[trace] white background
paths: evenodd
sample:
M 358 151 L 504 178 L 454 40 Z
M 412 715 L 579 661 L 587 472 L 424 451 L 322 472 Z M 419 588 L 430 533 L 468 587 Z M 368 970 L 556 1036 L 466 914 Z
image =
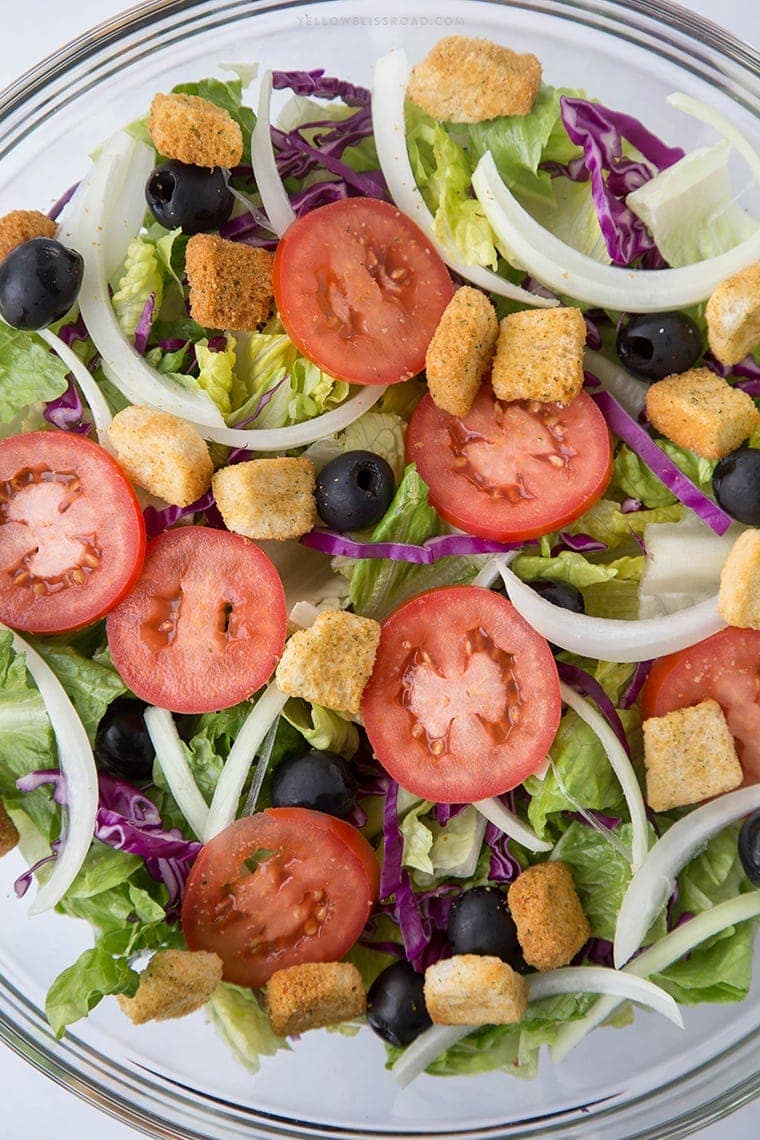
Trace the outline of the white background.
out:
M 74 1137 L 90 1140 L 137 1140 L 138 1132 L 112 1120 L 37 1073 L 8 1050 L 0 1046 L 0 1102 L 2 1109 L 0 1140 L 69 1140 Z M 50 52 L 95 24 L 127 8 L 122 0 L 5 0 L 2 4 L 2 47 L 0 51 L 0 87 L 5 85 Z M 760 3 L 756 0 L 690 0 L 685 6 L 707 16 L 755 45 L 760 41 Z M 756 1104 L 701 1132 L 699 1140 L 754 1140 L 760 1133 L 760 1109 Z

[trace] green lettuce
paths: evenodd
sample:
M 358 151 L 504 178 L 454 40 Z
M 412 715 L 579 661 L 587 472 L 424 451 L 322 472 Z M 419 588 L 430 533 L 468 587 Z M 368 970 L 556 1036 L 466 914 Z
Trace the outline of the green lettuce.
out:
M 14 329 L 0 321 L 0 423 L 10 423 L 32 403 L 51 401 L 66 391 L 68 369 L 55 353 L 51 352 L 34 334 Z
M 648 525 L 655 523 L 678 522 L 683 517 L 685 509 L 680 503 L 623 514 L 620 503 L 604 498 L 599 500 L 580 518 L 565 528 L 570 534 L 587 534 L 594 539 L 613 547 L 629 539 L 634 534 L 641 536 Z
M 359 735 L 355 725 L 335 711 L 292 697 L 285 705 L 282 715 L 289 724 L 298 731 L 313 749 L 332 752 L 350 761 L 359 747 Z
M 235 369 L 236 357 L 235 351 L 236 343 L 235 338 L 227 336 L 225 349 L 221 351 L 211 351 L 206 338 L 195 343 L 195 353 L 199 368 L 197 386 L 204 391 L 224 415 L 230 414 L 236 385 Z
M 57 752 L 53 733 L 42 698 L 27 672 L 23 657 L 15 654 L 12 648 L 12 634 L 8 631 L 0 629 L 0 794 L 7 806 L 25 813 L 48 842 L 57 836 L 59 829 L 57 814 L 49 789 L 40 789 L 28 795 L 19 792 L 15 784 L 19 778 L 35 770 L 58 767 Z
M 698 946 L 688 957 L 672 965 L 660 974 L 651 975 L 651 980 L 666 990 L 681 1004 L 689 1005 L 704 1002 L 734 1002 L 743 1000 L 748 996 L 751 980 L 757 922 L 746 922 L 737 927 L 729 927 L 707 945 Z
M 125 261 L 117 286 L 112 298 L 112 305 L 122 331 L 129 337 L 133 337 L 146 303 L 151 295 L 155 295 L 154 313 L 160 309 L 163 296 L 163 274 L 155 246 L 150 242 L 136 236 L 129 244 Z
M 610 258 L 600 225 L 589 182 L 575 182 L 562 176 L 552 179 L 553 200 L 549 202 L 537 197 L 530 202 L 531 213 L 543 226 L 568 245 L 582 253 L 602 263 L 609 264 Z
M 34 646 L 55 674 L 70 698 L 87 732 L 90 742 L 94 743 L 98 725 L 110 703 L 128 691 L 109 658 L 86 656 L 71 645 L 64 644 L 61 640 L 49 640 L 35 639 Z
M 623 444 L 619 447 L 614 460 L 612 486 L 627 496 L 641 500 L 647 508 L 656 509 L 670 507 L 677 503 L 676 498 L 632 450 Z M 655 441 L 683 473 L 700 487 L 705 494 L 712 495 L 712 475 L 717 461 L 705 459 L 667 440 L 659 439 Z
M 286 1040 L 273 1032 L 269 1018 L 252 990 L 223 982 L 213 993 L 206 1008 L 212 1024 L 237 1061 L 253 1074 L 260 1070 L 260 1056 L 273 1056 L 278 1050 L 290 1048 Z

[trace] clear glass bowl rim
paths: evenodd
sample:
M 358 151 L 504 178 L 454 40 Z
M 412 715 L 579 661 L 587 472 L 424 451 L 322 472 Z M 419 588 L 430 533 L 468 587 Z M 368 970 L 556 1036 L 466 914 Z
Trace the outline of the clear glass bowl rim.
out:
M 358 1132 L 287 1120 L 204 1097 L 190 1089 L 144 1075 L 138 1080 L 117 1062 L 110 1061 L 72 1033 L 56 1044 L 40 1011 L 16 988 L 0 977 L 0 1039 L 42 1073 L 106 1113 L 154 1137 L 206 1140 L 210 1124 L 219 1140 L 245 1135 L 292 1137 L 357 1137 L 363 1140 L 404 1139 L 431 1134 Z M 453 1133 L 462 1140 L 540 1137 L 581 1138 L 589 1127 L 611 1126 L 618 1140 L 652 1140 L 685 1137 L 760 1097 L 760 1070 L 751 1061 L 757 1042 L 751 1035 L 680 1079 L 658 1089 L 656 1093 L 583 1116 L 567 1113 L 562 1117 Z M 684 67 L 683 53 L 691 52 L 703 75 L 710 70 L 713 79 L 748 109 L 760 115 L 760 52 L 713 22 L 674 3 L 657 0 L 487 0 L 493 4 L 582 19 L 589 27 L 615 31 L 651 48 L 653 35 L 661 36 L 661 54 L 670 54 Z M 253 16 L 257 11 L 306 7 L 305 0 L 145 0 L 74 39 L 27 71 L 0 93 L 0 156 L 4 155 L 59 106 L 47 108 L 49 92 L 76 69 L 105 60 L 114 47 L 135 33 L 156 35 L 188 22 L 187 14 L 214 16 L 213 24 Z M 739 1056 L 743 1070 L 740 1082 L 726 1083 Z M 636 1111 L 656 1103 L 665 1115 L 657 1118 Z M 685 1081 L 689 1084 L 688 1105 L 678 1102 Z M 698 1095 L 703 1084 L 713 1086 L 705 1099 Z M 310 9 L 330 0 L 310 0 Z M 189 36 L 201 30 L 194 21 Z

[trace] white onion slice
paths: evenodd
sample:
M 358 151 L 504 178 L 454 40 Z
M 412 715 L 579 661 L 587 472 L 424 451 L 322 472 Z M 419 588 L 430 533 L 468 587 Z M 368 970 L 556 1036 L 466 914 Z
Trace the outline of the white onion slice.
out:
M 636 417 L 644 409 L 649 385 L 644 381 L 636 378 L 620 365 L 612 362 L 599 353 L 587 350 L 584 358 L 585 368 L 599 379 L 605 389 L 611 393 L 631 416 Z
M 249 792 L 242 814 L 246 816 L 254 814 L 269 766 L 279 726 L 279 718 L 273 721 L 262 744 L 261 751 Z
M 639 783 L 628 755 L 607 721 L 595 707 L 567 684 L 560 682 L 561 699 L 589 726 L 599 739 L 622 789 L 631 818 L 632 838 L 631 865 L 635 872 L 641 866 L 647 855 L 649 839 L 645 804 Z
M 276 234 L 280 237 L 296 218 L 294 211 L 277 169 L 271 137 L 271 117 L 272 73 L 268 69 L 262 76 L 260 87 L 256 121 L 252 135 L 251 152 L 254 177 L 262 202 L 263 207 Z
M 450 1026 L 434 1024 L 417 1037 L 406 1049 L 391 1068 L 391 1073 L 401 1088 L 406 1088 L 412 1081 L 426 1070 L 428 1066 L 451 1047 L 474 1030 L 478 1026 Z
M 147 709 L 144 714 L 145 725 L 156 752 L 156 759 L 166 779 L 170 792 L 195 835 L 202 841 L 209 812 L 209 808 L 196 783 L 188 761 L 172 715 L 169 710 L 155 706 Z
M 492 824 L 509 837 L 513 839 L 527 849 L 534 852 L 547 852 L 552 850 L 552 844 L 540 838 L 530 826 L 526 824 L 515 814 L 505 807 L 499 799 L 495 797 L 475 802 L 473 806 Z
M 81 360 L 65 342 L 47 329 L 40 329 L 37 335 L 45 341 L 71 371 L 91 411 L 99 443 L 106 450 L 111 450 L 108 433 L 108 429 L 112 419 L 111 411 L 100 389 L 87 368 Z
M 378 60 L 375 66 L 372 99 L 372 113 L 375 142 L 380 166 L 395 204 L 419 226 L 431 241 L 446 264 L 460 276 L 487 291 L 536 307 L 552 307 L 558 304 L 556 300 L 541 297 L 517 286 L 484 267 L 463 264 L 460 253 L 441 244 L 433 231 L 434 220 L 417 186 L 407 153 L 404 105 L 410 69 L 404 49 L 395 49 Z
M 208 814 L 202 841 L 207 842 L 231 823 L 236 818 L 240 796 L 253 760 L 267 733 L 280 714 L 288 698 L 272 682 L 259 698 L 241 728 L 228 756 L 219 778 Z
M 628 886 L 618 914 L 614 943 L 614 959 L 617 969 L 626 963 L 640 946 L 655 917 L 667 903 L 680 870 L 706 846 L 710 839 L 729 825 L 760 808 L 760 783 L 721 796 L 703 805 L 678 821 L 656 842 Z
M 701 943 L 731 926 L 760 916 L 760 890 L 720 903 L 669 933 L 627 965 L 621 973 L 643 977 L 661 972 L 693 950 Z M 553 1061 L 560 1062 L 592 1030 L 602 1024 L 621 1003 L 621 999 L 607 995 L 599 1000 L 585 1017 L 563 1025 L 560 1029 L 551 1050 Z
M 60 770 L 64 778 L 67 802 L 63 843 L 49 878 L 39 889 L 29 911 L 30 916 L 53 908 L 62 898 L 74 881 L 82 866 L 92 843 L 98 805 L 98 789 L 97 772 L 91 746 L 80 718 L 61 684 L 46 662 L 22 637 L 12 631 L 14 652 L 25 655 L 26 667 L 37 685 L 55 736 Z M 8 628 L 0 622 L 0 629 Z
M 218 409 L 204 392 L 187 389 L 153 369 L 125 338 L 114 313 L 108 291 L 107 249 L 117 235 L 119 248 L 127 246 L 134 233 L 127 232 L 132 217 L 118 216 L 114 203 L 134 197 L 142 201 L 144 184 L 153 165 L 153 151 L 120 131 L 104 146 L 91 171 L 78 218 L 70 221 L 70 242 L 84 257 L 84 273 L 79 298 L 80 310 L 89 333 L 101 356 L 106 377 L 133 403 L 153 406 L 199 424 L 223 427 L 224 421 Z
M 517 551 L 513 554 L 509 554 L 492 558 L 484 564 L 472 582 L 471 585 L 489 589 L 496 582 L 500 575 L 500 566 L 509 564 L 514 556 L 518 553 Z
M 582 966 L 578 967 L 565 967 L 528 976 L 529 1001 L 533 1001 L 568 993 L 588 993 L 605 994 L 624 1000 L 630 1000 L 645 1006 L 662 1015 L 679 1027 L 683 1029 L 683 1019 L 676 1002 L 665 990 L 642 977 L 601 966 Z
M 318 607 L 309 602 L 304 600 L 300 600 L 293 605 L 288 616 L 288 625 L 300 629 L 306 629 L 311 627 L 314 623 L 319 615 L 320 611 Z
M 718 612 L 716 595 L 696 605 L 665 617 L 631 620 L 600 618 L 571 613 L 545 600 L 502 564 L 500 571 L 509 597 L 516 609 L 537 632 L 562 648 L 579 655 L 605 661 L 628 663 L 650 660 L 689 647 L 719 631 L 725 625 Z
M 760 258 L 760 230 L 728 251 L 711 259 L 684 267 L 659 270 L 638 270 L 602 264 L 569 246 L 534 219 L 518 202 L 500 178 L 492 155 L 489 151 L 481 159 L 473 175 L 472 185 L 490 223 L 513 264 L 520 266 L 555 291 L 592 305 L 615 310 L 641 313 L 666 311 L 688 307 L 706 300 L 720 282 Z

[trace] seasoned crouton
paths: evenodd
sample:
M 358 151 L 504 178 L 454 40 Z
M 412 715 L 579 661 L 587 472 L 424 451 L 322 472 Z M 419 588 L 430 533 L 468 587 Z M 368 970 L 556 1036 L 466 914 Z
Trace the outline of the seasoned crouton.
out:
M 457 291 L 445 310 L 431 341 L 426 354 L 426 376 L 431 397 L 436 406 L 453 415 L 462 417 L 468 412 L 476 396 L 484 374 L 490 365 L 499 329 L 496 313 L 489 299 L 481 291 L 465 285 Z
M 741 628 L 760 629 L 760 530 L 750 529 L 741 534 L 734 544 L 723 567 L 721 574 L 718 607 L 720 615 L 729 625 Z
M 19 839 L 19 834 L 2 800 L 0 800 L 0 857 L 3 857 L 16 847 Z
M 117 413 L 109 428 L 109 436 L 119 462 L 130 479 L 139 486 L 173 505 L 184 507 L 193 503 L 210 488 L 213 467 L 207 444 L 190 424 L 177 416 L 148 407 L 130 406 Z
M 760 260 L 723 281 L 714 291 L 707 302 L 706 313 L 710 349 L 723 364 L 733 365 L 760 345 Z
M 540 87 L 542 69 L 539 61 L 533 54 L 518 54 L 501 45 L 486 39 L 461 36 L 452 36 L 441 39 L 411 72 L 407 90 L 408 98 L 435 119 L 460 123 L 475 123 L 501 116 L 527 115 L 534 103 Z
M 356 714 L 359 710 L 363 691 L 371 675 L 380 638 L 380 626 L 376 621 L 343 611 L 327 610 L 320 613 L 310 628 L 296 632 L 288 641 L 276 672 L 276 684 L 285 693 L 331 709 Z
M 315 495 L 315 471 L 313 463 L 307 458 L 284 458 L 259 459 L 232 465 L 217 471 L 213 477 L 212 485 L 217 505 L 229 530 L 252 539 L 263 540 L 267 539 L 282 540 L 298 538 L 312 529 L 317 519 Z
M 46 215 L 36 210 L 14 210 L 0 217 L 0 261 L 4 259 L 13 249 L 29 240 L 39 237 L 55 238 L 57 230 L 57 224 Z
M 428 1013 L 434 1023 L 446 1025 L 496 1025 L 517 1023 L 522 1019 L 528 1004 L 528 981 L 499 958 L 485 955 L 465 954 L 438 961 L 425 970 L 424 997 Z
M 492 382 L 495 395 L 502 401 L 532 400 L 544 403 L 569 404 L 580 392 L 584 383 L 583 364 L 586 330 L 582 313 L 575 307 L 520 311 L 501 320 L 492 373 Z
M 210 234 L 196 234 L 189 240 L 186 251 L 186 271 L 190 288 L 190 307 L 192 318 L 205 327 L 232 330 L 252 331 L 268 318 L 273 300 L 272 272 L 273 256 L 268 251 L 229 241 Z
M 243 141 L 241 128 L 228 111 L 201 97 L 185 94 L 159 94 L 152 100 L 148 120 L 148 130 L 159 153 L 164 156 L 184 163 L 208 168 L 219 167 L 230 168 L 240 164 L 243 152 Z
M 658 431 L 678 445 L 692 450 L 702 457 L 716 459 L 723 457 L 739 446 L 753 431 L 760 420 L 760 416 L 750 396 L 735 388 L 706 368 L 695 368 L 681 374 L 669 376 L 650 386 L 647 396 L 646 410 L 649 420 Z
M 568 964 L 590 937 L 590 927 L 576 892 L 571 872 L 567 864 L 557 861 L 550 861 L 527 868 L 511 885 L 508 892 L 508 905 L 517 928 L 518 938 L 526 963 L 541 971 L 548 971 Z
M 285 1036 L 302 1033 L 308 1030 L 332 1025 L 364 1015 L 366 1008 L 366 996 L 359 971 L 353 964 L 344 962 L 298 964 L 275 972 L 269 980 L 266 990 L 266 1004 L 273 1030 L 278 1035 Z
M 209 999 L 222 980 L 223 961 L 217 954 L 203 951 L 163 950 L 154 954 L 141 976 L 136 994 L 132 998 L 121 994 L 117 999 L 122 1010 L 136 1026 L 152 1020 L 161 1021 L 185 1016 L 202 1007 Z
M 743 781 L 742 769 L 737 756 L 734 739 L 719 704 L 712 699 L 690 707 L 675 710 L 661 717 L 646 719 L 643 724 L 647 801 L 652 809 L 659 812 L 696 803 L 738 787 Z

